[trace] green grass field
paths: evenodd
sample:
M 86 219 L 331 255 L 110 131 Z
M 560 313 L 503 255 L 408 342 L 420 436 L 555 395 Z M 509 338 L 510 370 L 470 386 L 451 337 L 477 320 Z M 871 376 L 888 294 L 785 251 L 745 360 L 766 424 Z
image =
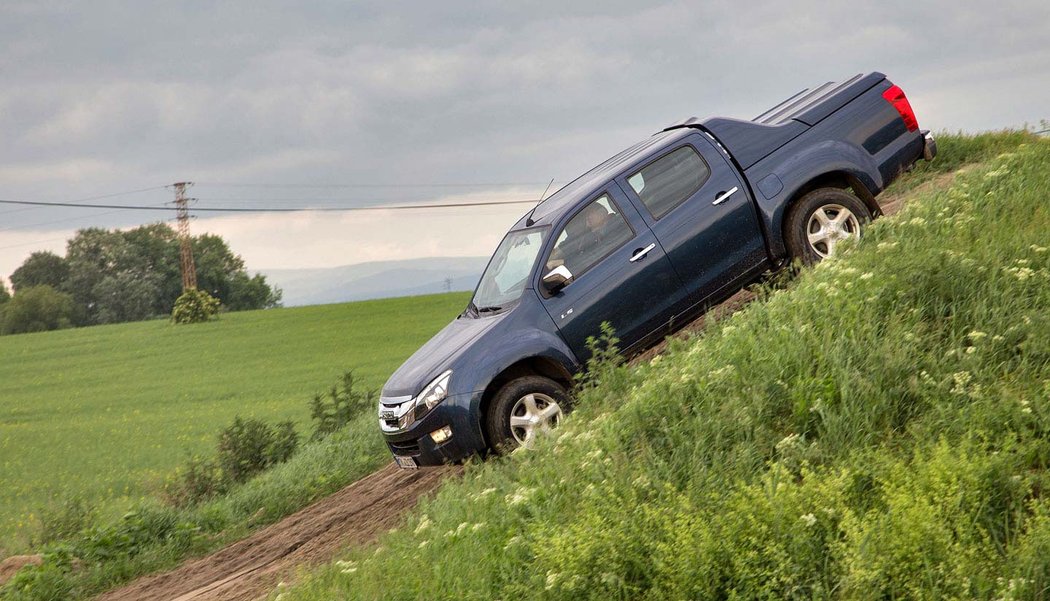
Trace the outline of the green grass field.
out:
M 271 420 L 291 419 L 304 425 L 299 431 L 307 432 L 309 398 L 333 385 L 344 370 L 353 368 L 363 387 L 379 389 L 389 374 L 423 342 L 457 314 L 466 303 L 468 294 L 450 294 L 227 314 L 211 323 L 176 327 L 164 320 L 0 337 L 0 508 L 0 554 L 25 549 L 37 525 L 39 512 L 53 500 L 81 496 L 102 509 L 103 515 L 121 512 L 154 489 L 191 452 L 212 453 L 218 431 L 239 415 Z

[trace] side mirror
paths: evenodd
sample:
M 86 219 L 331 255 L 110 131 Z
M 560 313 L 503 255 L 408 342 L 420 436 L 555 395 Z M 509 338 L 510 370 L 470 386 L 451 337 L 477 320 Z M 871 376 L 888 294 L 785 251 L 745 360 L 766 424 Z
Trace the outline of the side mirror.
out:
M 551 293 L 555 293 L 563 288 L 573 281 L 573 276 L 567 267 L 561 265 L 553 269 L 541 279 L 546 289 Z

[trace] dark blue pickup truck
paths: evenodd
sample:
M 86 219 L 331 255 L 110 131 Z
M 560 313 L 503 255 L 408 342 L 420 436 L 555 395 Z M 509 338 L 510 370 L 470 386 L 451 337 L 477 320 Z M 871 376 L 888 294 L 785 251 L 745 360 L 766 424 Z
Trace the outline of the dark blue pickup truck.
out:
M 881 214 L 875 197 L 920 158 L 931 160 L 937 152 L 933 137 L 920 129 L 904 92 L 880 73 L 870 73 L 804 90 L 750 121 L 725 118 L 687 119 L 672 125 L 612 157 L 554 193 L 517 222 L 496 249 L 466 310 L 408 359 L 389 379 L 380 395 L 380 428 L 398 464 L 408 468 L 456 461 L 485 450 L 498 452 L 529 444 L 537 433 L 554 426 L 569 407 L 573 377 L 588 359 L 587 338 L 598 334 L 602 321 L 611 323 L 627 355 L 649 346 L 760 277 L 795 260 L 811 264 L 833 253 L 839 240 L 859 236 L 866 222 Z

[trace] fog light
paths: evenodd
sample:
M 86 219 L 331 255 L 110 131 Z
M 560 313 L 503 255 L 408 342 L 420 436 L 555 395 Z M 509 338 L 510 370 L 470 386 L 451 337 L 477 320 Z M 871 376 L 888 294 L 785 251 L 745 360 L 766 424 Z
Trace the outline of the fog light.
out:
M 429 434 L 435 444 L 441 444 L 449 440 L 452 436 L 452 432 L 450 426 L 446 426 L 442 428 L 434 431 Z

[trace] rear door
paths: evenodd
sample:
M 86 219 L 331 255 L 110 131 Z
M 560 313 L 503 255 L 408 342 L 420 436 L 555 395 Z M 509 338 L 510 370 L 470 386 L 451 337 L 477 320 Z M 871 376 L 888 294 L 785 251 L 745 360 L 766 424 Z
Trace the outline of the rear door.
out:
M 553 245 L 542 259 L 540 276 L 563 264 L 573 275 L 573 281 L 555 294 L 548 294 L 540 281 L 536 287 L 542 303 L 557 326 L 562 337 L 582 363 L 590 357 L 585 340 L 590 336 L 600 336 L 600 324 L 606 320 L 612 325 L 625 351 L 655 333 L 661 333 L 679 306 L 687 301 L 687 294 L 656 238 L 617 186 L 614 184 L 585 203 L 555 232 Z
M 655 159 L 616 179 L 656 236 L 688 292 L 692 305 L 709 299 L 735 280 L 760 266 L 766 258 L 765 245 L 753 204 L 743 183 L 722 152 L 699 132 L 683 139 Z

